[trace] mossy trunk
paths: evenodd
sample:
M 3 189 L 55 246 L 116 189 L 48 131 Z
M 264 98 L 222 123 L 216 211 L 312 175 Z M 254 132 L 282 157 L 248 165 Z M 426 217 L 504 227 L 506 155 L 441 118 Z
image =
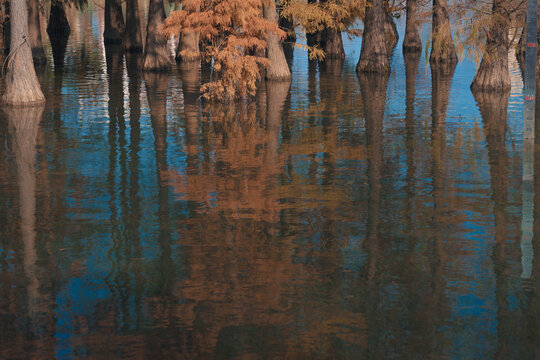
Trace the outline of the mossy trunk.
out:
M 389 73 L 390 69 L 385 34 L 386 12 L 383 5 L 383 0 L 369 0 L 364 22 L 364 31 L 360 57 L 356 69 L 357 73 Z
M 508 38 L 509 28 L 509 23 L 508 19 L 510 15 L 508 11 L 508 0 L 493 0 L 492 17 L 485 48 L 481 63 L 472 83 L 471 88 L 475 90 L 495 91 L 508 90 L 511 88 L 511 83 L 508 65 L 508 58 L 509 42 Z
M 433 0 L 432 19 L 432 45 L 430 57 L 430 63 L 457 63 L 457 55 L 454 43 L 453 42 L 449 17 L 448 6 L 446 0 Z
M 122 11 L 122 5 L 121 0 L 105 0 L 104 12 L 105 14 L 105 27 L 103 36 L 105 44 L 121 44 L 123 40 L 123 37 L 125 29 L 124 21 Z
M 141 29 L 140 14 L 138 3 L 138 0 L 126 0 L 126 26 L 124 46 L 125 51 L 130 52 L 143 52 L 143 46 Z
M 43 49 L 40 23 L 39 4 L 39 0 L 28 0 L 28 21 L 29 37 L 34 64 L 37 65 L 46 64 L 47 60 Z
M 148 12 L 148 17 L 147 32 L 143 64 L 143 71 L 152 72 L 159 72 L 168 71 L 171 66 L 171 60 L 168 53 L 167 40 L 163 34 L 159 30 L 159 26 L 165 21 L 165 11 L 163 3 L 163 0 L 150 0 Z
M 47 32 L 50 38 L 59 36 L 61 37 L 65 37 L 69 36 L 71 30 L 67 19 L 65 11 L 64 4 L 61 0 L 52 0 L 50 9 L 49 20 L 47 28 Z
M 1 101 L 6 105 L 11 106 L 31 106 L 45 103 L 45 99 L 36 74 L 32 58 L 32 54 L 30 44 L 28 41 L 28 16 L 26 0 L 11 0 L 11 33 L 10 46 L 11 50 L 10 54 L 6 60 L 6 73 L 4 79 L 4 93 Z
M 422 45 L 419 33 L 419 21 L 417 12 L 418 0 L 407 0 L 406 7 L 406 29 L 405 36 L 403 44 L 403 52 L 421 52 L 422 48 Z
M 272 80 L 282 80 L 291 78 L 291 73 L 286 59 L 284 53 L 280 37 L 275 34 L 269 32 L 267 36 L 267 57 L 270 61 L 270 65 L 266 68 L 266 78 Z M 275 4 L 273 0 L 263 6 L 263 14 L 266 19 L 277 24 L 277 13 Z

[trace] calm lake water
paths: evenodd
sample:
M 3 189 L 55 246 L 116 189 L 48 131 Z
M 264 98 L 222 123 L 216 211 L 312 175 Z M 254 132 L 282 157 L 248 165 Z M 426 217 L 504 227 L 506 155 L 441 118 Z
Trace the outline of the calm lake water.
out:
M 208 77 L 206 70 L 175 67 L 171 74 L 140 74 L 136 58 L 102 46 L 101 14 L 89 12 L 71 18 L 73 30 L 64 54 L 46 45 L 50 62 L 39 74 L 48 103 L 44 109 L 3 111 L 0 117 L 0 358 L 29 359 L 130 358 L 141 359 L 383 359 L 531 359 L 540 357 L 540 198 L 522 194 L 522 79 L 516 61 L 511 57 L 512 93 L 505 95 L 471 94 L 469 87 L 475 72 L 474 63 L 465 58 L 451 74 L 432 74 L 424 56 L 403 58 L 400 41 L 392 60 L 390 77 L 358 76 L 354 73 L 362 39 L 346 40 L 347 57 L 343 64 L 309 64 L 305 52 L 296 49 L 291 60 L 293 84 L 266 83 L 254 102 L 233 107 L 204 105 L 198 99 L 199 82 Z M 540 192 L 538 179 L 533 187 Z

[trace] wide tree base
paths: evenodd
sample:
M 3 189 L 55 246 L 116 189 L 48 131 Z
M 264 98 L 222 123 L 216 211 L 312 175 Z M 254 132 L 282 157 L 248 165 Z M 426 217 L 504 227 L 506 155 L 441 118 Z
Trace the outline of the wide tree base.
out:
M 484 66 L 481 65 L 471 85 L 471 90 L 476 91 L 492 92 L 507 91 L 511 89 L 511 82 L 508 70 L 508 68 L 506 68 L 502 65 L 497 66 L 484 64 L 486 65 Z
M 19 90 L 17 92 L 13 91 L 8 94 L 4 94 L 2 97 L 2 105 L 12 107 L 24 107 L 41 106 L 45 103 L 45 99 L 41 91 L 37 92 L 37 91 L 30 92 Z
M 386 58 L 382 61 L 359 61 L 356 68 L 356 73 L 373 73 L 386 74 L 390 73 L 390 68 L 388 60 Z
M 172 63 L 170 58 L 167 56 L 154 56 L 153 54 L 149 54 L 144 57 L 142 70 L 146 72 L 166 72 L 170 71 Z

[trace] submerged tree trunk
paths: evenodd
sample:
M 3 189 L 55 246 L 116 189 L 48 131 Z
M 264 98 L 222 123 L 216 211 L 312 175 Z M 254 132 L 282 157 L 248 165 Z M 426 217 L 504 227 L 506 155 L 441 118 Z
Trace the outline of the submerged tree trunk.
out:
M 121 0 L 105 0 L 105 28 L 103 36 L 105 44 L 118 44 L 122 43 L 124 33 L 125 29 L 124 21 L 122 13 Z
M 66 15 L 63 1 L 59 0 L 52 0 L 50 9 L 49 22 L 47 28 L 47 32 L 50 37 L 54 37 L 61 36 L 65 37 L 69 36 L 70 32 L 70 27 Z
M 422 49 L 422 45 L 418 29 L 419 25 L 417 11 L 417 5 L 418 0 L 407 0 L 406 7 L 406 29 L 405 36 L 403 44 L 403 52 L 420 52 Z
M 144 53 L 143 67 L 143 71 L 165 71 L 169 70 L 171 63 L 168 52 L 167 44 L 167 40 L 163 34 L 159 30 L 159 26 L 165 21 L 165 11 L 163 3 L 163 0 L 150 0 L 148 12 L 148 18 L 146 42 Z
M 270 65 L 266 68 L 266 78 L 272 80 L 291 79 L 291 73 L 286 59 L 284 53 L 281 39 L 275 34 L 269 32 L 267 36 L 267 56 L 270 61 Z M 270 0 L 268 3 L 263 5 L 263 15 L 269 21 L 277 23 L 277 14 L 274 0 Z
M 124 47 L 127 52 L 142 52 L 143 50 L 142 36 L 141 31 L 140 14 L 138 4 L 138 0 L 126 0 L 126 39 L 124 43 Z
M 37 78 L 32 58 L 31 48 L 28 40 L 28 17 L 26 0 L 11 0 L 11 36 L 10 45 L 11 51 L 7 58 L 4 92 L 2 100 L 5 105 L 23 106 L 42 104 L 46 101 Z
M 432 33 L 432 45 L 430 57 L 430 63 L 457 63 L 457 55 L 454 43 L 452 37 L 447 3 L 446 0 L 433 0 Z
M 364 31 L 359 61 L 355 70 L 360 73 L 388 73 L 390 69 L 385 36 L 385 29 L 386 15 L 383 4 L 383 0 L 370 0 L 366 11 L 364 23 Z
M 507 0 L 494 0 L 493 4 L 490 28 L 487 38 L 485 49 L 480 66 L 475 76 L 471 86 L 472 89 L 495 90 L 507 90 L 511 88 L 511 83 L 508 65 L 508 58 L 509 42 L 508 38 L 509 28 L 509 23 L 508 19 L 509 15 L 507 8 Z
M 33 60 L 35 65 L 44 64 L 48 61 L 47 60 L 43 49 L 41 31 L 39 11 L 39 0 L 28 0 L 28 19 L 29 37 L 31 48 Z

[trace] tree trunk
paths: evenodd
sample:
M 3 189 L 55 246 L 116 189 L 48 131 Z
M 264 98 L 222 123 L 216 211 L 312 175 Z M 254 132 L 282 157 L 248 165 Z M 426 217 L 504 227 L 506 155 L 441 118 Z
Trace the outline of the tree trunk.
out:
M 156 72 L 163 71 L 168 71 L 171 65 L 171 61 L 168 53 L 167 40 L 159 30 L 159 26 L 165 21 L 165 11 L 163 3 L 163 0 L 150 0 L 148 12 L 148 20 L 146 42 L 144 53 L 143 67 L 143 71 L 152 71 Z
M 403 46 L 403 52 L 421 52 L 422 48 L 422 45 L 419 33 L 419 27 L 417 15 L 417 0 L 407 0 L 406 7 L 406 31 Z
M 28 41 L 28 17 L 26 0 L 11 0 L 11 51 L 7 59 L 4 94 L 2 100 L 5 105 L 20 106 L 30 106 L 44 103 L 45 99 L 35 72 L 30 45 Z
M 10 33 L 10 16 L 9 1 L 1 1 L 0 5 L 2 20 L 1 29 L 0 48 L 2 51 L 2 53 L 7 55 L 9 53 Z
M 385 37 L 385 30 L 386 14 L 383 5 L 383 0 L 369 0 L 364 22 L 364 31 L 360 57 L 356 69 L 357 73 L 389 73 L 390 69 Z
M 267 57 L 270 61 L 270 64 L 266 70 L 266 79 L 277 80 L 290 79 L 291 75 L 289 67 L 283 51 L 282 42 L 278 35 L 269 32 L 267 36 Z M 263 5 L 263 15 L 268 20 L 277 23 L 277 14 L 274 0 L 270 0 L 268 3 Z
M 43 49 L 41 31 L 39 11 L 39 0 L 28 0 L 28 18 L 29 22 L 28 26 L 29 30 L 29 37 L 31 48 L 33 60 L 35 65 L 44 64 L 48 61 L 47 60 Z
M 396 45 L 399 39 L 399 35 L 397 29 L 397 27 L 394 21 L 392 14 L 386 10 L 389 7 L 385 6 L 385 21 L 384 27 L 386 43 L 387 55 L 390 58 Z
M 105 28 L 103 36 L 105 44 L 118 44 L 122 43 L 124 33 L 125 29 L 124 21 L 122 13 L 121 0 L 105 0 L 104 13 L 105 11 Z
M 200 60 L 199 39 L 199 33 L 197 32 L 192 31 L 188 32 L 179 34 L 180 38 L 177 50 L 176 60 L 180 62 L 194 62 Z
M 340 31 L 333 29 L 326 29 L 321 32 L 321 48 L 325 53 L 325 59 L 342 59 L 345 57 L 345 53 L 342 39 L 342 35 Z
M 433 0 L 432 33 L 432 45 L 430 57 L 430 63 L 457 63 L 457 54 L 452 37 L 449 17 L 448 8 L 446 0 Z
M 508 19 L 509 15 L 507 8 L 507 0 L 494 0 L 493 4 L 490 28 L 486 41 L 486 45 L 480 66 L 476 74 L 472 83 L 471 88 L 477 90 L 509 90 L 511 87 L 511 83 L 508 65 L 508 57 L 509 43 L 508 39 L 509 27 Z
M 306 41 L 308 46 L 311 47 L 320 43 L 320 31 L 316 31 L 318 32 L 307 34 L 306 35 Z M 317 0 L 307 0 L 308 4 L 318 3 L 317 2 Z
M 49 22 L 47 28 L 47 32 L 50 38 L 53 37 L 65 37 L 69 36 L 70 32 L 70 27 L 66 15 L 65 11 L 64 4 L 61 0 L 52 0 L 50 9 Z
M 124 47 L 127 52 L 142 52 L 143 50 L 142 36 L 141 31 L 140 15 L 138 4 L 138 0 L 126 0 L 126 40 L 124 44 Z

